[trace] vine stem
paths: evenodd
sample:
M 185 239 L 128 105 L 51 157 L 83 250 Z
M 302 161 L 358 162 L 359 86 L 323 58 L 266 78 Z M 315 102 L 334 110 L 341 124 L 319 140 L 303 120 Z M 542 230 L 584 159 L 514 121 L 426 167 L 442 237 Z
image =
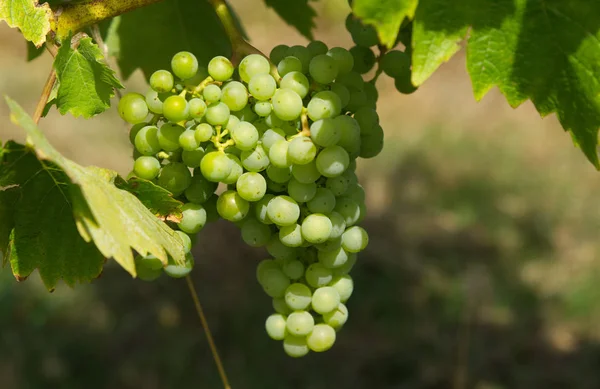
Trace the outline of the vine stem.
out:
M 33 117 L 34 123 L 38 124 L 41 118 L 56 80 L 56 72 L 53 67 L 43 88 L 42 93 L 36 107 Z
M 203 328 L 206 334 L 209 345 L 223 384 L 224 389 L 231 389 L 226 373 L 218 352 L 217 348 L 215 344 L 202 307 L 192 280 L 188 274 L 186 277 L 186 281 L 196 308 L 199 317 Z

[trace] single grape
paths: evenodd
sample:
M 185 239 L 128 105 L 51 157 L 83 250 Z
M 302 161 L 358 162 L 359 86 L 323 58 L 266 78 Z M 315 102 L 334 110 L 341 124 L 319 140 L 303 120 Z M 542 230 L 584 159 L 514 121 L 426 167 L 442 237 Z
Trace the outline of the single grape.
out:
M 258 201 L 263 198 L 266 192 L 267 188 L 266 180 L 261 174 L 254 172 L 248 172 L 242 174 L 237 181 L 236 186 L 239 195 L 245 200 L 253 202 Z
M 324 242 L 316 245 L 315 247 L 320 251 L 324 251 L 329 252 L 337 250 L 342 247 L 341 246 L 342 239 L 339 237 L 337 238 L 331 238 Z
M 327 53 L 328 49 L 327 45 L 324 42 L 317 40 L 313 41 L 311 41 L 307 46 L 307 48 L 310 53 L 313 57 L 318 55 L 325 54 Z
M 287 186 L 285 183 L 277 183 L 269 179 L 267 179 L 267 187 L 270 192 L 278 194 L 284 192 L 286 192 Z
M 139 123 L 132 126 L 129 133 L 129 139 L 131 144 L 135 146 L 135 138 L 142 128 L 148 126 L 148 123 L 142 122 L 143 123 Z
M 268 101 L 259 101 L 254 104 L 254 110 L 257 114 L 258 115 L 262 117 L 267 117 L 272 111 L 272 104 Z
M 217 182 L 224 180 L 231 173 L 232 167 L 232 162 L 223 152 L 214 151 L 206 154 L 202 159 L 200 164 L 201 172 L 204 177 L 210 181 Z
M 367 107 L 363 107 L 355 112 L 353 117 L 359 125 L 360 131 L 360 135 L 363 136 L 370 134 L 374 131 L 374 127 L 379 124 L 379 117 L 375 109 Z
M 293 335 L 300 336 L 306 336 L 313 330 L 314 326 L 314 318 L 309 312 L 305 311 L 297 311 L 290 314 L 287 319 L 286 323 L 286 327 L 288 332 Z
M 147 105 L 150 112 L 157 114 L 162 114 L 163 112 L 163 103 L 160 99 L 158 93 L 151 89 L 146 93 L 145 97 L 145 101 Z
M 291 89 L 281 88 L 276 91 L 272 98 L 273 111 L 280 119 L 288 121 L 295 120 L 300 116 L 303 106 L 302 99 L 296 92 Z
M 228 122 L 230 114 L 230 109 L 224 102 L 220 102 L 209 105 L 206 112 L 205 118 L 208 123 L 212 125 L 224 125 Z
M 316 324 L 311 333 L 307 336 L 306 341 L 307 345 L 312 351 L 317 352 L 323 352 L 328 350 L 332 347 L 335 342 L 336 338 L 336 333 L 334 329 L 330 326 L 326 324 Z
M 289 50 L 289 46 L 282 44 L 275 46 L 271 51 L 269 57 L 272 63 L 278 64 L 287 54 L 288 50 Z
M 417 90 L 418 88 L 412 84 L 411 79 L 411 74 L 410 72 L 406 72 L 406 73 L 395 79 L 395 83 L 394 84 L 399 93 L 406 94 L 411 94 Z
M 157 269 L 147 266 L 145 261 L 142 261 L 143 257 L 138 257 L 135 261 L 135 265 L 136 269 L 137 277 L 143 281 L 151 282 L 157 279 L 161 276 L 163 272 L 162 267 L 162 263 L 158 260 L 161 266 Z M 150 257 L 157 258 L 152 256 Z
M 152 180 L 157 177 L 160 171 L 161 166 L 159 161 L 155 157 L 149 156 L 141 156 L 135 160 L 134 167 L 134 173 L 139 177 L 148 180 Z
M 344 274 L 346 275 L 339 276 L 333 279 L 329 285 L 334 288 L 338 291 L 340 297 L 340 301 L 343 303 L 349 299 L 352 294 L 354 287 L 353 280 L 350 275 Z
M 294 336 L 290 334 L 286 334 L 283 341 L 283 346 L 285 353 L 289 356 L 294 358 L 298 358 L 304 356 L 309 353 L 309 348 L 307 344 L 305 336 Z
M 145 126 L 140 130 L 135 137 L 135 141 L 134 141 L 136 150 L 143 155 L 150 156 L 154 155 L 161 151 L 161 147 L 158 140 L 158 128 L 155 126 Z
M 336 82 L 334 82 L 331 86 L 331 91 L 337 94 L 340 99 L 341 104 L 342 108 L 346 107 L 350 100 L 350 92 L 346 86 L 340 83 Z
M 307 309 L 310 305 L 312 300 L 312 295 L 311 291 L 307 285 L 300 283 L 295 283 L 290 285 L 289 285 L 285 292 L 284 298 L 287 305 L 290 308 L 294 311 L 299 311 Z
M 241 121 L 238 117 L 234 115 L 230 115 L 230 116 L 227 123 L 225 128 L 230 131 Z
M 338 71 L 339 75 L 345 74 L 349 73 L 352 69 L 354 65 L 354 60 L 352 55 L 347 49 L 340 47 L 332 47 L 327 53 L 327 55 L 333 58 L 336 62 L 338 67 Z
M 137 124 L 145 121 L 145 120 L 148 115 L 149 110 L 144 96 L 138 93 L 128 93 L 123 96 L 119 102 L 118 107 L 118 111 L 121 118 L 131 124 Z
M 292 247 L 286 246 L 280 241 L 278 236 L 275 233 L 271 238 L 266 247 L 268 253 L 277 259 L 285 261 L 286 260 L 291 260 L 297 258 L 297 249 Z
M 249 83 L 252 77 L 258 74 L 268 74 L 270 71 L 270 65 L 267 59 L 261 55 L 257 54 L 250 54 L 243 59 L 240 63 L 238 69 L 240 77 L 244 82 Z
M 331 282 L 333 278 L 331 270 L 325 267 L 319 263 L 312 263 L 307 269 L 305 273 L 305 278 L 308 284 L 313 288 L 317 288 L 325 286 Z
M 156 70 L 151 76 L 149 80 L 150 87 L 155 91 L 159 93 L 167 93 L 171 91 L 174 85 L 174 77 L 169 71 L 165 70 Z
M 345 149 L 340 146 L 336 145 L 335 146 L 325 147 L 317 156 L 316 163 L 317 168 L 321 174 L 326 177 L 333 177 L 340 176 L 347 168 L 349 164 L 349 156 Z
M 177 151 L 181 147 L 179 141 L 180 136 L 185 132 L 185 128 L 177 124 L 167 122 L 162 125 L 159 130 L 157 134 L 159 144 L 162 149 L 166 151 L 171 152 Z
M 307 202 L 307 206 L 309 211 L 313 213 L 318 213 L 327 214 L 333 211 L 336 203 L 335 197 L 332 191 L 328 189 L 324 188 L 318 188 L 315 194 L 312 199 Z
M 188 275 L 192 270 L 194 266 L 194 259 L 192 254 L 189 251 L 185 256 L 185 262 L 181 265 L 173 262 L 171 258 L 169 258 L 169 264 L 164 268 L 164 272 L 169 276 L 173 278 L 182 278 Z
M 299 247 L 304 244 L 304 240 L 302 236 L 301 229 L 300 225 L 296 224 L 285 226 L 280 227 L 279 234 L 279 240 L 285 245 L 289 247 Z
M 274 260 L 268 259 L 260 261 L 256 269 L 256 277 L 258 281 L 261 285 L 264 284 L 265 276 L 268 270 L 273 269 L 277 270 L 281 270 L 279 262 Z
M 177 123 L 188 119 L 190 115 L 189 105 L 185 98 L 178 95 L 175 95 L 167 97 L 163 103 L 163 114 L 167 120 Z
M 201 204 L 189 203 L 185 203 L 182 207 L 182 220 L 178 224 L 179 229 L 184 232 L 190 234 L 195 234 L 199 232 L 204 226 L 206 222 L 206 212 Z
M 185 195 L 188 201 L 195 203 L 202 204 L 204 203 L 213 195 L 217 188 L 217 183 L 209 181 L 200 174 L 195 174 L 192 178 L 191 184 L 185 191 Z
M 348 310 L 345 304 L 340 303 L 337 308 L 323 315 L 323 318 L 326 324 L 337 330 L 343 326 L 347 322 L 348 318 Z
M 221 96 L 222 92 L 220 87 L 214 84 L 209 84 L 204 88 L 203 92 L 203 96 L 206 103 L 209 104 L 216 102 L 218 102 L 221 98 Z
M 291 71 L 284 75 L 280 83 L 281 88 L 291 89 L 295 92 L 303 99 L 308 93 L 310 89 L 310 85 L 308 79 L 305 75 L 298 71 Z
M 265 170 L 269 166 L 270 162 L 269 158 L 262 145 L 258 144 L 254 150 L 247 150 L 242 152 L 240 157 L 242 164 L 246 170 L 255 172 L 259 172 Z
M 309 183 L 317 181 L 321 176 L 321 175 L 316 166 L 316 162 L 314 161 L 304 165 L 292 165 L 292 174 L 294 178 L 298 181 L 302 183 Z
M 330 84 L 337 77 L 338 73 L 338 65 L 336 60 L 330 56 L 323 54 L 315 56 L 311 60 L 309 66 L 309 72 L 312 78 L 317 82 L 323 84 Z
M 164 266 L 163 262 L 157 257 L 155 255 L 150 254 L 143 256 L 139 256 L 135 258 L 136 266 L 138 265 L 145 268 L 155 270 L 162 270 Z
M 221 102 L 227 105 L 231 111 L 235 112 L 240 111 L 247 107 L 248 101 L 248 91 L 244 85 L 240 82 L 236 81 L 231 81 L 226 84 L 223 88 L 221 98 Z M 248 121 L 247 117 L 240 120 Z
M 290 284 L 290 281 L 280 269 L 271 268 L 266 270 L 265 269 L 262 279 L 262 283 L 263 289 L 267 295 L 274 298 L 283 297 L 285 292 L 287 288 Z
M 383 130 L 380 125 L 376 125 L 371 133 L 365 136 L 362 136 L 361 139 L 360 151 L 359 156 L 366 159 L 375 157 L 380 154 L 383 149 L 384 145 L 384 134 Z
M 190 117 L 197 120 L 197 121 L 203 118 L 205 114 L 207 109 L 207 105 L 206 104 L 202 99 L 198 98 L 192 98 L 188 103 L 189 110 L 190 114 Z
M 224 179 L 221 182 L 228 185 L 232 185 L 236 183 L 239 178 L 244 172 L 244 170 L 240 160 L 236 155 L 229 152 L 228 153 L 229 149 L 225 154 L 230 160 L 232 169 L 229 175 Z
M 325 266 L 325 267 L 330 269 L 337 268 L 344 265 L 348 261 L 349 257 L 348 253 L 341 247 L 331 250 L 327 251 L 323 250 L 319 251 L 318 256 L 319 262 Z
M 360 204 L 365 202 L 366 197 L 364 189 L 361 184 L 355 184 L 348 188 L 347 192 L 346 190 L 345 196 L 352 198 L 355 201 Z
M 268 225 L 264 224 L 257 220 L 253 218 L 247 218 L 243 223 L 241 227 L 241 233 L 243 241 L 247 244 L 252 247 L 260 247 L 265 246 L 269 242 L 271 235 L 271 230 Z
M 253 110 L 250 105 L 246 105 L 242 110 L 233 112 L 233 115 L 237 116 L 239 119 L 245 121 L 250 122 L 254 122 L 258 117 L 258 116 Z
M 250 150 L 256 147 L 259 137 L 258 131 L 254 125 L 245 121 L 241 121 L 240 123 L 233 128 L 231 135 L 234 141 L 237 148 L 241 150 Z
M 287 189 L 290 196 L 296 201 L 300 203 L 304 203 L 311 200 L 315 195 L 317 190 L 317 186 L 315 182 L 309 183 L 301 183 L 295 179 L 293 177 L 288 183 Z
M 373 25 L 365 25 L 359 20 L 353 17 L 352 14 L 349 14 L 346 20 L 346 28 L 350 33 L 354 43 L 360 46 L 366 47 L 370 47 L 375 45 L 379 42 L 376 30 Z
M 343 217 L 347 227 L 354 225 L 358 221 L 361 212 L 359 204 L 354 200 L 349 197 L 343 196 L 336 199 L 336 205 L 334 209 L 337 212 Z
M 196 168 L 200 166 L 200 163 L 205 154 L 206 154 L 204 148 L 198 147 L 197 149 L 190 151 L 185 151 L 187 150 L 182 151 L 181 156 L 182 162 L 189 167 Z
M 317 213 L 306 216 L 302 223 L 302 235 L 305 240 L 311 243 L 316 244 L 325 242 L 329 238 L 332 228 L 332 224 L 328 217 L 322 214 Z
M 314 160 L 317 151 L 316 147 L 312 141 L 310 137 L 302 136 L 293 139 L 289 142 L 288 149 L 288 160 L 293 164 L 302 165 L 307 164 Z
M 339 128 L 341 135 L 340 139 L 336 145 L 343 147 L 351 156 L 357 156 L 360 151 L 360 144 L 361 140 L 360 135 L 360 127 L 357 121 L 352 117 L 345 115 L 341 115 L 333 119 L 337 128 Z
M 367 96 L 364 90 L 355 90 L 350 92 L 350 98 L 346 108 L 349 112 L 354 112 L 363 107 L 367 105 L 368 101 L 367 100 Z
M 364 85 L 364 91 L 367 98 L 367 104 L 366 106 L 373 109 L 376 109 L 376 105 L 379 95 L 376 87 L 374 82 L 370 81 L 372 82 L 365 82 Z
M 274 310 L 278 313 L 286 316 L 290 313 L 292 312 L 285 302 L 284 298 L 273 298 L 272 301 L 272 306 Z
M 268 203 L 267 212 L 269 219 L 279 226 L 294 225 L 300 216 L 300 209 L 295 200 L 288 196 L 276 196 Z
M 286 134 L 281 129 L 277 128 L 270 128 L 272 129 L 267 129 L 264 133 L 261 138 L 262 145 L 266 151 L 269 151 L 272 145 L 276 142 L 281 140 L 285 140 Z
M 283 271 L 286 276 L 291 279 L 294 280 L 300 279 L 304 274 L 304 266 L 302 262 L 298 260 L 294 259 L 288 259 L 284 261 L 282 268 Z
M 319 146 L 324 147 L 333 146 L 340 140 L 341 136 L 341 132 L 338 126 L 336 126 L 334 120 L 330 118 L 326 118 L 315 121 L 311 124 L 310 128 L 311 138 L 313 142 Z
M 274 78 L 269 74 L 257 74 L 251 78 L 248 85 L 248 89 L 252 96 L 258 100 L 267 100 L 271 98 L 274 94 L 277 88 L 277 85 Z
M 226 81 L 231 78 L 234 72 L 234 68 L 232 64 L 229 59 L 223 56 L 217 56 L 212 58 L 208 65 L 208 73 L 214 80 L 219 81 Z
M 284 139 L 277 141 L 273 144 L 271 146 L 269 150 L 269 159 L 273 166 L 280 168 L 286 168 L 292 165 L 289 156 L 288 149 L 289 151 L 289 142 Z
M 265 123 L 271 128 L 276 129 L 274 128 L 279 128 L 287 123 L 280 119 L 272 112 L 270 115 L 265 118 Z
M 275 197 L 273 194 L 265 194 L 265 196 L 254 204 L 255 217 L 264 224 L 273 224 L 273 222 L 268 218 L 267 211 L 268 202 Z
M 169 191 L 175 196 L 179 196 L 181 194 L 188 188 L 191 183 L 191 174 L 188 168 L 185 164 L 177 162 L 167 164 L 163 167 L 158 178 L 158 184 Z
M 338 116 L 341 112 L 342 107 L 340 98 L 336 93 L 329 91 L 322 91 L 315 94 L 307 105 L 307 112 L 310 119 L 314 121 L 326 118 L 332 118 Z
M 312 297 L 312 307 L 314 311 L 320 314 L 325 314 L 334 310 L 339 306 L 340 302 L 340 296 L 338 292 L 335 288 L 328 286 L 324 287 L 321 287 L 315 290 Z
M 229 190 L 222 193 L 217 200 L 217 211 L 222 218 L 234 222 L 240 221 L 245 218 L 249 211 L 250 206 L 248 202 L 241 197 L 235 190 Z
M 214 134 L 214 129 L 210 124 L 206 123 L 201 123 L 195 127 L 194 135 L 197 142 L 201 143 L 206 142 L 210 140 Z
M 308 73 L 309 64 L 312 57 L 312 55 L 309 50 L 305 47 L 301 45 L 296 45 L 289 48 L 287 55 L 294 57 L 300 60 L 302 67 L 301 71 L 304 73 Z
M 186 129 L 188 130 L 183 131 L 179 137 L 179 145 L 183 150 L 187 151 L 191 151 L 195 150 L 200 146 L 200 142 L 197 141 L 195 135 L 195 131 L 191 129 Z
M 360 91 L 364 90 L 364 85 L 365 83 L 362 77 L 359 73 L 352 71 L 341 75 L 336 79 L 336 83 L 339 83 L 346 86 L 350 91 Z
M 346 252 L 357 253 L 363 250 L 367 247 L 369 238 L 367 233 L 362 227 L 354 226 L 347 229 L 342 236 L 342 246 Z
M 370 71 L 373 67 L 375 65 L 376 59 L 375 55 L 371 49 L 366 47 L 360 46 L 354 46 L 349 50 L 352 55 L 354 59 L 354 65 L 353 70 L 361 74 L 364 74 Z
M 198 62 L 196 57 L 190 52 L 183 51 L 174 55 L 171 62 L 171 67 L 174 74 L 178 77 L 183 80 L 189 79 L 195 76 L 198 70 Z
M 334 196 L 340 196 L 346 193 L 348 189 L 348 180 L 343 176 L 331 177 L 326 180 L 326 188 L 332 192 Z
M 283 184 L 289 181 L 291 177 L 291 168 L 280 168 L 270 165 L 266 170 L 267 175 L 273 182 Z
M 397 50 L 391 50 L 384 55 L 381 64 L 383 71 L 389 76 L 395 79 L 400 77 L 408 71 L 410 70 L 410 56 L 404 52 Z
M 285 336 L 286 332 L 286 317 L 281 314 L 277 313 L 269 316 L 265 323 L 265 328 L 267 333 L 272 339 L 277 340 L 283 340 Z

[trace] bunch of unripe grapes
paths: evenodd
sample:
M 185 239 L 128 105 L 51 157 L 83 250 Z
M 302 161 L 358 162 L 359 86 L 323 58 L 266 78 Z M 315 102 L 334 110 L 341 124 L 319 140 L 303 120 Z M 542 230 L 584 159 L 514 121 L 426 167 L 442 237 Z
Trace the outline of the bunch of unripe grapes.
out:
M 284 352 L 294 357 L 327 350 L 333 345 L 337 333 L 349 317 L 345 303 L 353 292 L 353 281 L 349 273 L 356 261 L 357 254 L 368 245 L 368 233 L 358 225 L 366 215 L 365 194 L 355 175 L 357 157 L 370 158 L 379 154 L 383 146 L 383 133 L 375 108 L 377 93 L 374 84 L 362 81 L 351 52 L 341 47 L 328 48 L 323 42 L 313 41 L 307 46 L 276 46 L 270 54 L 270 60 L 259 54 L 251 54 L 243 58 L 236 69 L 226 57 L 214 57 L 205 68 L 200 67 L 196 58 L 189 52 L 178 52 L 172 59 L 171 70 L 157 70 L 149 79 L 151 89 L 146 94 L 128 93 L 120 101 L 118 110 L 122 118 L 132 124 L 130 138 L 135 147 L 133 175 L 154 182 L 183 202 L 183 217 L 179 223 L 171 223 L 184 242 L 189 257 L 185 266 L 170 265 L 163 270 L 174 277 L 184 276 L 192 269 L 193 261 L 189 253 L 193 237 L 209 222 L 222 217 L 240 227 L 242 240 L 252 247 L 265 247 L 271 257 L 258 263 L 257 279 L 272 302 L 275 313 L 266 319 L 266 331 L 271 338 L 283 341 Z M 160 275 L 163 266 L 153 257 L 138 257 L 136 264 L 141 278 L 152 279 Z

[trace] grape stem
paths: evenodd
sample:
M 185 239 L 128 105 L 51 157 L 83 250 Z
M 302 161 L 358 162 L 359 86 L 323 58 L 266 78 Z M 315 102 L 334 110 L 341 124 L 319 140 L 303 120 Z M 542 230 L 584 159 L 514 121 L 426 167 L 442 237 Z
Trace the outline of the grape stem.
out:
M 229 130 L 226 129 L 222 131 L 222 126 L 216 126 L 216 135 L 211 139 L 216 148 L 220 151 L 223 152 L 227 147 L 235 145 L 235 141 L 231 138 L 223 143 L 221 142 L 222 138 L 228 134 L 229 134 Z
M 215 80 L 210 76 L 208 76 L 197 86 L 191 91 L 193 95 L 197 96 L 198 95 L 204 90 L 206 86 L 213 82 Z
M 369 81 L 368 82 L 375 84 L 380 75 L 383 73 L 382 61 L 384 56 L 387 51 L 387 47 L 383 45 L 378 45 L 379 50 L 379 54 L 377 57 L 377 69 L 375 74 L 373 78 Z
M 39 100 L 38 101 L 33 117 L 34 123 L 38 124 L 42 116 L 52 90 L 56 81 L 56 72 L 54 68 L 52 68 L 43 89 Z

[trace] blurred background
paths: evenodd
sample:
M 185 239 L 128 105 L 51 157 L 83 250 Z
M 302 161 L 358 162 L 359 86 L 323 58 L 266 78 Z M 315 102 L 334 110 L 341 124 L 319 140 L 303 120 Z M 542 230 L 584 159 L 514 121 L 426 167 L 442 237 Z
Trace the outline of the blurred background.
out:
M 366 189 L 369 218 L 364 222 L 372 241 L 354 269 L 355 293 L 348 303 L 350 318 L 331 351 L 295 360 L 285 357 L 280 343 L 270 340 L 264 330 L 264 320 L 271 311 L 271 303 L 255 280 L 255 266 L 267 252 L 244 246 L 235 227 L 220 221 L 201 232 L 196 250 L 197 265 L 193 276 L 234 389 L 338 388 L 451 389 L 600 389 L 600 357 L 600 245 L 597 238 L 600 214 L 595 194 L 600 190 L 598 174 L 552 116 L 541 119 L 529 102 L 513 111 L 495 89 L 479 103 L 474 101 L 463 52 L 450 61 L 413 95 L 399 95 L 390 79 L 382 76 L 378 83 L 380 94 L 378 109 L 386 135 L 386 147 L 377 159 L 360 161 L 360 177 Z M 111 261 L 100 280 L 71 289 L 62 283 L 53 294 L 46 291 L 36 274 L 18 284 L 7 267 L 0 270 L 0 388 L 5 389 L 27 388 L 152 389 L 222 388 L 185 282 L 164 276 L 153 284 L 133 279 Z M 82 165 L 99 165 L 127 175 L 132 165 L 126 127 L 114 109 L 88 122 L 53 112 L 40 123 L 49 140 L 64 154 Z M 0 23 L 0 94 L 11 96 L 32 113 L 52 63 L 48 53 L 31 63 L 25 63 L 25 45 L 19 32 Z M 305 40 L 260 1 L 232 0 L 233 4 L 255 45 L 267 54 L 275 44 L 307 44 Z M 346 0 L 313 2 L 319 14 L 315 37 L 331 45 L 352 46 L 342 22 L 348 12 Z M 22 131 L 10 123 L 6 104 L 0 103 L 0 139 L 24 139 Z M 142 74 L 136 74 L 125 84 L 134 89 L 145 89 Z

